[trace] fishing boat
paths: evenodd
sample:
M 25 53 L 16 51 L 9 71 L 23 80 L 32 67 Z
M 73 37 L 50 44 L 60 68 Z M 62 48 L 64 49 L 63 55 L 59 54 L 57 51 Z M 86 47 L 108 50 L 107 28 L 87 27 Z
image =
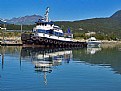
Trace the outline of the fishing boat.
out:
M 62 47 L 86 47 L 86 42 L 82 42 L 76 41 L 73 40 L 73 34 L 72 34 L 70 29 L 69 28 L 65 34 L 62 29 L 58 26 L 53 23 L 53 22 L 49 20 L 49 8 L 48 6 L 46 10 L 45 17 L 41 19 L 40 19 L 36 22 L 34 23 L 36 23 L 36 27 L 34 27 L 32 32 L 31 34 L 23 33 L 22 32 L 21 39 L 23 44 L 26 45 L 33 45 L 31 46 L 36 45 L 47 46 Z

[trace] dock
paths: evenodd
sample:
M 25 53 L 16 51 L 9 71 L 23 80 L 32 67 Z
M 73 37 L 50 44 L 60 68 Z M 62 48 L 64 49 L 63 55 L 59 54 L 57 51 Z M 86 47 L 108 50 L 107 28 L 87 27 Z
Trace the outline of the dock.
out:
M 5 42 L 1 41 L 0 44 L 0 46 L 22 46 L 23 45 L 22 42 L 9 41 L 3 41 Z

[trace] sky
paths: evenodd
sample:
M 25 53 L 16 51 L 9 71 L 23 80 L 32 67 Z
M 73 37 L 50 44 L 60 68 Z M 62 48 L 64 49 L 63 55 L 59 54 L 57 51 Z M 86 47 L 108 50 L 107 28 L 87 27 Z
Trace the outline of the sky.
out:
M 116 11 L 121 10 L 121 0 L 0 0 L 0 18 L 5 19 L 10 19 L 14 17 L 19 17 L 28 15 L 32 15 L 36 14 L 39 15 L 44 16 L 45 11 L 46 7 L 50 7 L 50 11 L 49 16 L 51 20 L 56 21 L 68 21 L 81 20 L 93 18 L 98 18 L 109 17 L 116 12 Z

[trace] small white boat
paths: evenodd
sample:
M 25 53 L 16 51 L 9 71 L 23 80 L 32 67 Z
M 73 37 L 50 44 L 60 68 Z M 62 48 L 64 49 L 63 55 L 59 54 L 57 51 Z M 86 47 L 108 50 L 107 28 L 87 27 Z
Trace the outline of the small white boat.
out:
M 98 40 L 94 37 L 92 37 L 87 40 L 87 45 L 90 46 L 100 46 L 101 45 L 101 41 Z

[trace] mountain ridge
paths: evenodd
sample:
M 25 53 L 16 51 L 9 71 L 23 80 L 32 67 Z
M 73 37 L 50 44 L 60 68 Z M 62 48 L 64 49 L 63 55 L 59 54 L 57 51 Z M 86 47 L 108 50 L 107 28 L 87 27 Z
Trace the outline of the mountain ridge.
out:
M 121 10 L 119 10 L 116 12 L 111 16 L 109 17 L 112 18 L 121 18 Z
M 10 24 L 14 24 L 19 25 L 23 24 L 24 25 L 30 25 L 34 24 L 37 20 L 43 18 L 42 16 L 38 15 L 34 15 L 36 14 L 32 15 L 28 15 L 21 17 L 16 18 L 16 17 L 13 18 L 8 20 L 7 18 L 6 21 Z
M 28 15 L 16 18 L 17 17 L 15 17 L 11 19 L 6 19 L 7 23 L 12 24 L 21 25 L 19 24 L 30 25 L 35 24 L 35 22 L 39 19 L 44 18 L 40 15 L 39 15 L 33 14 L 35 15 Z M 118 10 L 118 11 L 114 13 L 114 14 L 109 17 L 103 18 L 104 19 L 108 19 L 113 20 L 111 19 L 119 20 L 120 22 L 121 18 L 121 10 Z M 84 22 L 87 21 L 93 20 L 96 19 L 103 19 L 101 18 L 92 18 L 90 19 L 81 20 L 69 21 L 54 21 L 57 22 L 79 22 L 79 21 L 83 22 L 84 20 Z

